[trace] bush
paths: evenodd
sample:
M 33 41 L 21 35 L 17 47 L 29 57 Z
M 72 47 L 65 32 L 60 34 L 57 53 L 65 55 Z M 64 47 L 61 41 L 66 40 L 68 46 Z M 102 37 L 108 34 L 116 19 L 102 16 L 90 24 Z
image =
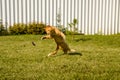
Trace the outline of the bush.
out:
M 41 23 L 32 22 L 34 23 L 25 24 L 21 23 L 15 24 L 12 26 L 10 26 L 10 33 L 13 34 L 17 35 L 20 34 L 44 34 L 44 29 L 43 29 L 45 26 L 45 24 Z
M 44 29 L 45 25 L 46 24 L 40 23 L 32 22 L 34 23 L 30 23 L 28 26 L 28 33 L 31 34 L 44 34 L 45 33 L 43 27 Z
M 8 33 L 6 29 L 5 29 L 3 24 L 0 24 L 0 36 L 3 35 L 7 35 Z
M 21 34 L 26 34 L 27 32 L 27 25 L 22 23 L 17 23 L 19 24 L 15 24 L 12 26 L 10 26 L 10 33 L 13 34 L 18 34 L 16 35 Z

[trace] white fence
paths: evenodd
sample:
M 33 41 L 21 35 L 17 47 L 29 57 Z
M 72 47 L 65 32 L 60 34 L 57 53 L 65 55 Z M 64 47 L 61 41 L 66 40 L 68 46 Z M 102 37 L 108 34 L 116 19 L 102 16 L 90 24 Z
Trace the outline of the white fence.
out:
M 82 33 L 89 34 L 115 34 L 120 33 L 120 0 L 0 0 L 0 18 L 3 24 L 7 24 L 6 27 L 10 26 L 8 25 L 12 25 L 15 23 L 27 23 L 35 21 L 38 22 L 42 22 L 51 25 L 55 26 L 57 25 L 56 18 L 58 12 L 60 12 L 61 16 L 61 25 L 65 26 L 63 27 L 68 27 L 68 23 L 71 23 L 73 19 L 77 19 L 78 20 L 78 24 L 77 25 L 78 31 L 82 31 Z

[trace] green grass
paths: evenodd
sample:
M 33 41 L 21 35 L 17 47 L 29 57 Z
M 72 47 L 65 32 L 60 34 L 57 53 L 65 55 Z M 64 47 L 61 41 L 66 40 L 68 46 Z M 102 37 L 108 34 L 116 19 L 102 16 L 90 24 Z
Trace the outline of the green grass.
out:
M 67 55 L 61 55 L 64 53 L 60 50 L 57 55 L 53 57 L 47 57 L 48 54 L 55 49 L 56 45 L 54 41 L 52 40 L 40 40 L 41 35 L 20 35 L 18 36 L 0 36 L 0 80 L 119 80 L 120 78 L 120 35 L 104 36 L 92 36 L 76 35 L 74 40 L 70 40 L 73 38 L 70 35 L 65 37 L 67 37 L 67 42 L 72 49 L 76 49 L 81 55 L 77 54 Z M 36 45 L 37 46 L 33 46 L 31 42 L 34 41 Z

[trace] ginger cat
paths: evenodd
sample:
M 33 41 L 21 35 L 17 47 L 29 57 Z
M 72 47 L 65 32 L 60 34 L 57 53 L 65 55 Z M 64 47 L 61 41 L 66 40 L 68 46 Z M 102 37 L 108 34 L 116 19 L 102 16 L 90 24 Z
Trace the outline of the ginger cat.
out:
M 56 50 L 48 54 L 48 56 L 54 55 L 57 54 L 58 50 L 61 48 L 63 50 L 64 54 L 65 54 L 71 51 L 73 52 L 76 50 L 71 50 L 68 45 L 65 41 L 65 35 L 59 30 L 55 27 L 49 25 L 44 28 L 46 33 L 49 35 L 44 36 L 41 38 L 42 40 L 45 39 L 49 39 L 53 38 L 57 45 L 56 49 L 54 49 Z

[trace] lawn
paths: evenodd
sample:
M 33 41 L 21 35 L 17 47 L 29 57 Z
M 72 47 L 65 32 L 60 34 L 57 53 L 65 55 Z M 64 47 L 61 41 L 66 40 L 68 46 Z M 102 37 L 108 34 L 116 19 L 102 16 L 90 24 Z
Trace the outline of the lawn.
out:
M 60 50 L 56 55 L 51 57 L 47 57 L 48 54 L 55 49 L 56 45 L 54 41 L 52 40 L 40 40 L 41 35 L 20 35 L 16 36 L 0 36 L 0 80 L 119 80 L 120 78 L 120 35 L 102 36 L 96 35 L 94 36 L 76 35 L 73 41 L 71 35 L 66 36 L 66 40 L 70 47 L 78 52 L 78 54 L 69 54 L 63 55 L 63 52 Z M 37 45 L 35 46 L 31 45 L 33 41 Z

